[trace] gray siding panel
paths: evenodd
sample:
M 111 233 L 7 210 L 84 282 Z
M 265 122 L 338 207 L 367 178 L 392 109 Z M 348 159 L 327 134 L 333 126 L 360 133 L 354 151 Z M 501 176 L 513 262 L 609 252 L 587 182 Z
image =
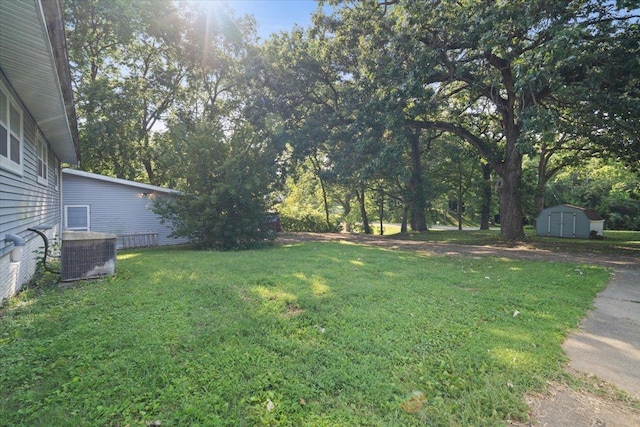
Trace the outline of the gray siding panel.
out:
M 54 152 L 48 148 L 48 181 L 46 185 L 38 183 L 36 164 L 36 140 L 37 126 L 32 117 L 22 104 L 21 106 L 23 113 L 23 155 L 22 176 L 0 167 L 0 304 L 3 298 L 10 296 L 19 290 L 23 284 L 29 280 L 35 271 L 37 256 L 34 252 L 43 247 L 41 238 L 36 234 L 26 229 L 38 226 L 47 225 L 52 227 L 46 233 L 50 239 L 55 239 L 59 233 L 61 220 L 59 174 L 59 162 Z M 22 257 L 19 263 L 12 263 L 10 259 L 13 244 L 5 241 L 5 234 L 19 235 L 27 243 L 22 252 Z M 5 86 L 10 87 L 0 72 L 0 79 Z M 14 95 L 14 99 L 19 102 L 18 98 Z
M 160 217 L 151 211 L 152 199 L 144 197 L 143 191 L 139 188 L 117 183 L 104 181 L 92 178 L 63 173 L 63 205 L 90 205 L 90 227 L 91 231 L 119 234 L 148 233 L 158 233 L 158 244 L 167 245 L 187 243 L 187 239 L 177 239 L 168 237 L 171 232 L 171 228 L 160 223 Z M 167 197 L 156 193 L 155 197 Z
M 57 160 L 53 151 L 48 150 L 48 181 L 47 185 L 40 184 L 37 179 L 35 138 L 36 132 L 36 125 L 27 111 L 23 110 L 24 133 L 23 144 L 23 165 L 22 176 L 0 168 L 0 257 L 13 246 L 4 240 L 4 234 L 15 234 L 27 239 L 37 237 L 26 229 L 43 224 L 55 226 L 60 224 L 60 194 L 56 176 L 59 172 Z
M 576 238 L 589 238 L 590 228 L 590 221 L 588 217 L 582 211 L 580 214 L 576 214 Z

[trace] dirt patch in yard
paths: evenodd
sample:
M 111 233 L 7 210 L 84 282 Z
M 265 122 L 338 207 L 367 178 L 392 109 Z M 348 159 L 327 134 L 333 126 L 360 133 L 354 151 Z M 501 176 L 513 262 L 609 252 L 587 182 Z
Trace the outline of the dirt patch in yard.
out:
M 527 396 L 526 400 L 530 410 L 530 421 L 526 423 L 511 422 L 509 425 L 521 427 L 528 426 L 552 427 L 556 426 L 569 427 L 640 426 L 640 411 L 634 408 L 630 403 L 618 400 L 615 396 L 605 395 L 601 396 L 584 391 L 576 391 L 563 384 L 550 383 L 545 394 Z

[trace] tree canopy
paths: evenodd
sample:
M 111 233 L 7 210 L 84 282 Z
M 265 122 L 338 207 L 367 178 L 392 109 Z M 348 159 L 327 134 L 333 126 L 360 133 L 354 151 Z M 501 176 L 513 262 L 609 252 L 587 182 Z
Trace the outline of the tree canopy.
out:
M 348 226 L 357 221 L 369 233 L 369 214 L 390 215 L 407 229 L 425 231 L 442 202 L 455 208 L 459 224 L 465 212 L 476 212 L 485 229 L 496 212 L 504 239 L 524 238 L 523 221 L 544 207 L 547 186 L 564 171 L 599 156 L 638 169 L 640 124 L 640 1 L 558 0 L 469 1 L 401 0 L 326 1 L 332 14 L 317 13 L 310 28 L 295 27 L 259 43 L 252 16 L 238 17 L 230 7 L 164 0 L 65 0 L 70 55 L 79 117 L 84 170 L 183 189 L 191 208 L 171 211 L 179 232 L 188 235 L 214 215 L 219 230 L 242 226 L 222 218 L 230 212 L 247 211 L 247 229 L 259 230 L 258 217 L 290 192 L 300 201 L 304 192 L 291 191 L 292 184 L 309 185 L 320 200 L 307 205 L 320 206 L 328 230 L 334 228 L 337 218 Z M 229 246 L 200 236 L 204 246 Z M 304 180 L 286 180 L 303 172 Z
M 545 120 L 554 115 L 556 124 L 575 122 L 571 133 L 590 138 L 606 150 L 634 161 L 629 151 L 637 152 L 637 114 L 632 119 L 628 111 L 638 111 L 637 80 L 637 55 L 631 61 L 622 52 L 638 51 L 637 16 L 612 2 L 591 1 L 516 1 L 504 2 L 400 1 L 328 2 L 338 8 L 332 18 L 325 21 L 326 31 L 356 53 L 353 76 L 361 81 L 360 87 L 373 87 L 372 96 L 365 101 L 377 106 L 384 105 L 404 127 L 422 130 L 436 130 L 456 135 L 473 147 L 500 177 L 496 186 L 499 194 L 502 235 L 508 239 L 523 238 L 522 179 L 523 156 L 534 151 Z M 620 6 L 634 6 L 629 2 Z

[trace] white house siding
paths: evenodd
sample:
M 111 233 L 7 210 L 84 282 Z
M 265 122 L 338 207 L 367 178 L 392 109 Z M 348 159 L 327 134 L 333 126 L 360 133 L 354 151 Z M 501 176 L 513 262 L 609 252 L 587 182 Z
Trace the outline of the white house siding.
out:
M 36 125 L 25 107 L 21 105 L 23 113 L 23 160 L 22 177 L 0 167 L 0 301 L 16 293 L 31 277 L 35 271 L 38 256 L 33 252 L 42 247 L 42 238 L 26 229 L 46 225 L 52 228 L 44 231 L 50 239 L 55 240 L 60 230 L 61 211 L 60 206 L 60 177 L 59 162 L 54 152 L 48 148 L 48 180 L 47 185 L 40 184 L 37 179 L 36 158 Z M 7 234 L 17 235 L 24 239 L 27 245 L 23 247 L 21 257 L 12 261 L 11 253 L 14 248 L 14 244 L 5 240 Z M 9 86 L 0 73 L 0 79 L 5 87 Z M 14 99 L 18 99 L 14 93 Z
M 169 197 L 169 194 L 140 187 L 138 183 L 122 180 L 118 182 L 110 182 L 111 178 L 93 174 L 86 174 L 100 177 L 96 178 L 75 175 L 64 170 L 63 175 L 63 218 L 64 214 L 64 206 L 75 205 L 90 205 L 90 231 L 110 233 L 118 235 L 140 233 L 158 233 L 158 245 L 170 245 L 187 243 L 187 239 L 170 238 L 171 228 L 160 223 L 160 217 L 151 210 L 153 197 Z

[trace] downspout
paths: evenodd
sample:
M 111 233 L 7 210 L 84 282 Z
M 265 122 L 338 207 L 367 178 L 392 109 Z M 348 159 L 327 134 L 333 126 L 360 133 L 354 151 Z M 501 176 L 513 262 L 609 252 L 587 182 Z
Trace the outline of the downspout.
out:
M 6 242 L 10 242 L 14 244 L 14 248 L 11 254 L 11 260 L 13 261 L 22 258 L 22 249 L 25 245 L 24 239 L 17 235 L 11 234 L 6 234 L 4 239 Z
M 59 161 L 58 163 L 58 169 L 59 201 L 59 205 L 60 213 L 59 217 L 60 219 L 59 226 L 59 230 L 60 236 L 64 228 L 64 215 L 63 192 L 63 177 L 62 168 Z
M 47 236 L 41 231 L 34 228 L 29 228 L 26 230 L 35 232 L 37 234 L 43 239 L 44 243 L 44 252 L 42 260 L 42 265 L 45 270 L 49 272 L 57 274 L 61 274 L 61 272 L 59 271 L 54 270 L 48 266 L 46 262 L 48 251 L 49 244 Z
M 16 247 L 20 247 L 25 246 L 25 241 L 20 236 L 11 234 L 6 234 L 5 237 L 5 241 L 12 242 Z

